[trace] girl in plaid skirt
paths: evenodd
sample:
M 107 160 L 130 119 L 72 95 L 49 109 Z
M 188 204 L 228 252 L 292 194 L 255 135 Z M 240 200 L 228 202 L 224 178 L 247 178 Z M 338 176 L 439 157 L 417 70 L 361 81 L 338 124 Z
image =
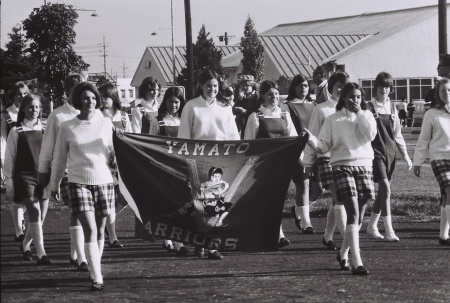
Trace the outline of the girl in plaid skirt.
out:
M 72 94 L 73 106 L 81 112 L 73 119 L 61 124 L 57 135 L 50 183 L 53 196 L 57 199 L 57 191 L 67 164 L 70 168 L 68 178 L 68 192 L 72 213 L 76 214 L 81 223 L 85 237 L 85 249 L 90 271 L 91 290 L 103 290 L 103 279 L 101 271 L 101 260 L 104 244 L 104 233 L 107 215 L 115 211 L 115 199 L 112 175 L 109 168 L 112 151 L 112 136 L 113 126 L 111 120 L 97 114 L 96 109 L 100 107 L 100 96 L 97 90 L 92 84 L 84 82 L 77 85 Z
M 421 166 L 425 161 L 427 154 L 429 154 L 431 166 L 440 188 L 441 194 L 441 218 L 440 227 L 439 244 L 443 246 L 450 246 L 449 230 L 450 222 L 450 80 L 446 78 L 442 78 L 436 85 L 436 106 L 425 113 L 422 124 L 420 135 L 415 148 L 414 159 L 414 174 L 418 177 L 420 177 Z
M 352 273 L 358 275 L 367 275 L 368 271 L 364 267 L 360 256 L 359 239 L 359 232 L 366 205 L 369 200 L 374 199 L 374 187 L 372 171 L 372 164 L 374 153 L 371 144 L 377 133 L 376 122 L 371 112 L 367 110 L 367 106 L 363 98 L 363 92 L 357 83 L 347 83 L 343 88 L 337 104 L 335 113 L 326 118 L 318 137 L 313 136 L 308 130 L 309 136 L 308 145 L 320 154 L 330 151 L 330 163 L 333 169 L 333 176 L 336 189 L 337 200 L 343 203 L 347 214 L 347 224 L 343 244 L 337 258 L 342 270 L 350 269 L 347 262 L 349 249 L 352 249 Z

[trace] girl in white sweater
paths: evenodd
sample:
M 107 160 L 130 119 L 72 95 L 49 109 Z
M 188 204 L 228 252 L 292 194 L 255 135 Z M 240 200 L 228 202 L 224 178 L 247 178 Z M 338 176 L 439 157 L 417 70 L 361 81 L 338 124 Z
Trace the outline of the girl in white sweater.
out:
M 337 200 L 343 202 L 347 215 L 347 225 L 343 244 L 337 258 L 342 270 L 348 270 L 348 250 L 352 249 L 352 273 L 358 275 L 367 275 L 368 271 L 364 267 L 360 256 L 359 239 L 359 230 L 368 200 L 374 199 L 374 187 L 372 169 L 372 163 L 374 156 L 371 141 L 375 138 L 377 131 L 375 119 L 370 111 L 366 110 L 367 106 L 363 99 L 363 92 L 357 83 L 347 83 L 342 90 L 341 96 L 336 106 L 336 112 L 326 119 L 317 138 L 309 133 L 308 145 L 319 153 L 323 154 L 330 150 L 330 163 L 333 169 L 333 176 L 336 189 Z
M 96 114 L 96 109 L 100 107 L 100 95 L 94 86 L 89 83 L 80 83 L 75 88 L 72 94 L 73 106 L 81 112 L 73 119 L 61 124 L 57 137 L 52 166 L 51 181 L 50 180 L 52 195 L 57 199 L 57 192 L 67 164 L 70 168 L 68 178 L 68 187 L 72 213 L 77 215 L 81 223 L 85 237 L 86 256 L 89 264 L 90 276 L 92 281 L 91 290 L 103 290 L 103 279 L 101 271 L 101 257 L 104 245 L 104 233 L 107 215 L 115 211 L 115 202 L 113 180 L 109 166 L 112 152 L 112 134 L 113 126 L 110 119 L 106 119 Z
M 439 244 L 443 246 L 450 246 L 449 230 L 450 222 L 450 80 L 446 78 L 442 78 L 436 85 L 436 106 L 425 113 L 419 138 L 416 145 L 414 156 L 414 174 L 418 177 L 420 177 L 421 166 L 425 161 L 427 154 L 429 153 L 432 170 L 438 182 L 441 192 L 441 220 L 440 227 Z

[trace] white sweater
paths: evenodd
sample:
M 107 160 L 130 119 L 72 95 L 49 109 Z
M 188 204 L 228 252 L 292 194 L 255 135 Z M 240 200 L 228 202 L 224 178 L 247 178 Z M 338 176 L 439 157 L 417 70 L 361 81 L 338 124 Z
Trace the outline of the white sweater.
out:
M 158 112 L 159 105 L 156 99 L 148 101 L 144 99 L 137 99 L 135 102 L 135 106 L 131 111 L 132 118 L 131 119 L 131 128 L 133 133 L 141 133 L 142 123 L 142 118 L 143 114 L 140 107 L 136 105 L 141 104 L 145 112 Z
M 330 163 L 333 167 L 334 165 L 355 166 L 373 166 L 372 162 L 374 158 L 374 153 L 371 144 L 377 133 L 377 127 L 375 119 L 371 111 L 365 110 L 361 110 L 356 114 L 349 111 L 344 108 L 326 118 L 318 137 L 311 136 L 309 144 L 316 149 L 318 153 L 324 153 L 330 150 Z
M 184 106 L 181 117 L 178 138 L 206 140 L 240 140 L 240 138 L 236 124 L 232 112 L 232 107 L 228 106 L 224 107 L 216 100 L 210 105 L 200 96 L 191 100 Z
M 415 147 L 414 160 L 414 166 L 419 166 L 423 164 L 429 152 L 430 157 L 430 161 L 437 160 L 444 160 L 442 159 L 450 160 L 450 113 L 444 109 L 432 108 L 426 112 L 423 119 L 420 135 Z
M 52 171 L 50 183 L 52 191 L 57 191 L 65 170 L 67 162 L 70 168 L 68 178 L 68 182 L 90 185 L 100 185 L 114 182 L 109 167 L 109 153 L 112 148 L 112 134 L 113 126 L 111 120 L 96 115 L 92 120 L 81 120 L 77 117 L 61 124 L 58 132 L 52 166 Z

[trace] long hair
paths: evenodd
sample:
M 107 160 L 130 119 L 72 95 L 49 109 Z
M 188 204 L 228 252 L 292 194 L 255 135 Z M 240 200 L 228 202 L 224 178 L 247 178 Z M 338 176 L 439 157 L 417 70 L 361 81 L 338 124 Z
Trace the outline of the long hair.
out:
M 10 104 L 14 103 L 14 99 L 15 95 L 19 92 L 21 88 L 25 88 L 27 92 L 28 93 L 29 93 L 29 89 L 25 82 L 20 81 L 15 83 L 14 83 L 9 90 L 7 97 L 8 97 L 9 101 Z
M 109 83 L 107 83 L 102 85 L 98 88 L 98 92 L 99 92 L 102 99 L 104 98 L 108 98 L 108 97 L 112 99 L 114 108 L 117 110 L 121 110 L 122 108 L 122 104 L 120 100 L 118 92 L 116 88 L 113 84 Z
M 39 101 L 40 107 L 40 112 L 42 109 L 42 104 L 39 96 L 38 96 L 34 94 L 29 94 L 24 97 L 20 106 L 17 118 L 17 125 L 19 125 L 24 121 L 25 117 L 25 109 L 32 101 L 37 100 Z
M 306 77 L 301 74 L 297 74 L 292 80 L 289 89 L 288 95 L 286 98 L 286 100 L 290 101 L 296 98 L 297 98 L 296 91 L 296 87 L 306 81 L 307 81 Z M 308 97 L 306 96 L 305 96 L 306 98 Z M 309 82 L 308 85 L 309 87 Z M 309 91 L 308 94 L 309 96 Z
M 145 98 L 145 97 L 149 91 L 156 89 L 161 89 L 161 86 L 158 80 L 153 77 L 148 77 L 144 78 L 139 87 L 138 92 L 138 97 L 141 98 Z M 160 92 L 155 96 L 158 97 L 160 96 Z
M 367 110 L 367 104 L 364 100 L 364 92 L 357 83 L 353 82 L 348 82 L 343 88 L 339 99 L 336 106 L 336 111 L 338 111 L 345 107 L 345 103 L 344 99 L 353 89 L 357 89 L 361 91 L 361 101 L 360 106 L 362 110 Z
M 203 94 L 202 88 L 201 87 L 207 82 L 214 79 L 220 82 L 220 77 L 218 73 L 214 70 L 207 68 L 205 68 L 201 73 L 199 77 L 199 85 L 197 91 L 196 97 L 202 96 Z
M 279 86 L 275 82 L 268 80 L 266 80 L 261 83 L 259 91 L 260 91 L 259 98 L 260 105 L 261 104 L 265 103 L 264 102 L 263 96 L 271 89 L 273 88 L 278 90 L 279 92 Z
M 329 93 L 332 94 L 334 86 L 337 84 L 335 83 L 340 83 L 344 85 L 347 83 L 348 83 L 349 76 L 347 73 L 343 72 L 338 72 L 331 75 L 327 82 L 328 83 L 327 88 Z
M 93 84 L 86 82 L 80 82 L 74 89 L 71 96 L 72 100 L 72 104 L 75 109 L 81 110 L 81 103 L 82 105 L 81 98 L 82 92 L 86 90 L 92 92 L 95 96 L 97 101 L 96 104 L 96 109 L 100 108 L 101 102 L 100 103 L 101 98 L 99 93 L 95 86 Z
M 438 108 L 444 108 L 445 104 L 443 100 L 440 98 L 439 93 L 440 88 L 442 85 L 450 83 L 450 79 L 443 77 L 442 76 L 441 80 L 436 83 L 435 90 L 435 107 Z
M 181 88 L 177 87 L 169 87 L 166 91 L 164 95 L 163 99 L 158 110 L 158 116 L 163 118 L 166 114 L 167 110 L 167 102 L 170 97 L 175 97 L 179 99 L 180 101 L 180 106 L 177 112 L 178 117 L 180 117 L 186 102 L 184 96 L 183 91 Z

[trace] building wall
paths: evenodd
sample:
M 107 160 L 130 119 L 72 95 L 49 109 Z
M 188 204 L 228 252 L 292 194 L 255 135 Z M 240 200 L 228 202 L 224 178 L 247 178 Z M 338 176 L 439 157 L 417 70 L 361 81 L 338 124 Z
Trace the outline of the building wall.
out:
M 144 78 L 151 76 L 155 78 L 160 82 L 162 86 L 167 86 L 167 84 L 159 67 L 155 59 L 148 49 L 147 47 L 131 82 L 131 86 L 138 88 Z M 149 62 L 151 62 L 151 67 L 149 67 Z
M 135 100 L 137 98 L 136 93 L 137 93 L 137 89 L 136 88 L 131 86 L 131 78 L 118 78 L 117 81 L 117 88 L 119 95 L 119 97 L 122 102 L 124 106 L 128 107 L 131 101 Z

